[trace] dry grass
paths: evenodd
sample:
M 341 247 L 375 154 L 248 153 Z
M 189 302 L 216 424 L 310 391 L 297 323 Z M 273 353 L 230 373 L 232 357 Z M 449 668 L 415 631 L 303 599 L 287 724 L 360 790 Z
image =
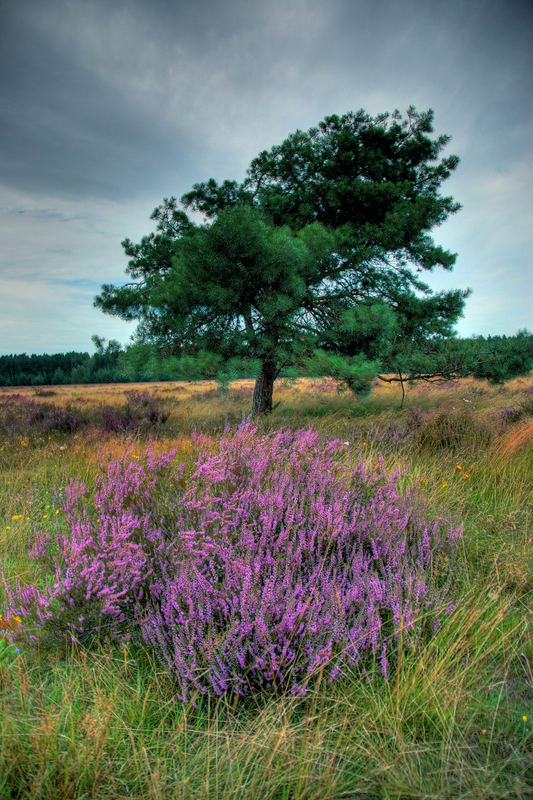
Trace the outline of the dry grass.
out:
M 518 407 L 533 378 L 520 378 L 499 389 L 474 380 L 409 389 L 405 409 L 399 410 L 399 387 L 379 384 L 369 397 L 358 402 L 325 381 L 277 382 L 275 400 L 281 403 L 270 418 L 258 423 L 266 428 L 315 426 L 324 436 L 348 440 L 353 457 L 374 460 L 382 450 L 387 468 L 410 466 L 405 483 L 417 481 L 431 508 L 463 521 L 464 537 L 457 571 L 462 601 L 440 631 L 401 660 L 387 683 L 378 671 L 327 686 L 319 680 L 307 698 L 259 696 L 237 704 L 226 698 L 204 701 L 196 708 L 175 704 L 172 681 L 150 653 L 102 646 L 98 650 L 48 654 L 24 652 L 7 665 L 0 659 L 0 800 L 15 798 L 118 800 L 122 798 L 186 799 L 239 798 L 287 800 L 335 800 L 339 798 L 473 798 L 525 798 L 532 795 L 533 648 L 531 635 L 533 524 L 533 422 L 527 415 L 511 425 L 502 418 L 501 409 Z M 37 401 L 88 409 L 125 403 L 126 390 L 150 391 L 172 415 L 156 436 L 104 434 L 95 425 L 73 435 L 30 436 L 0 441 L 0 556 L 9 579 L 38 580 L 36 566 L 27 558 L 27 543 L 34 527 L 55 524 L 54 490 L 72 476 L 90 483 L 107 457 L 136 456 L 149 446 L 165 451 L 175 447 L 178 459 L 193 459 L 197 446 L 190 433 L 200 429 L 214 445 L 224 425 L 237 423 L 250 409 L 252 381 L 232 383 L 228 397 L 218 397 L 215 382 L 52 387 L 53 395 L 39 395 L 34 388 L 0 389 L 0 397 L 16 393 Z M 418 429 L 397 441 L 379 436 L 396 425 L 406 432 L 415 405 L 422 414 L 446 416 L 446 430 L 460 434 L 451 447 L 428 447 Z M 477 435 L 479 424 L 491 430 L 488 443 Z

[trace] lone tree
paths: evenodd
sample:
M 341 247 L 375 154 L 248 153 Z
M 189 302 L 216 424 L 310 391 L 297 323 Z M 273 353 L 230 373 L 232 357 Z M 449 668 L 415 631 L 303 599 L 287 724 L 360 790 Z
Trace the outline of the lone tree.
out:
M 166 356 L 208 351 L 224 356 L 248 356 L 260 362 L 253 398 L 253 415 L 271 412 L 274 381 L 282 368 L 303 363 L 346 381 L 356 391 L 366 390 L 393 353 L 427 340 L 450 337 L 468 292 L 458 290 L 433 294 L 420 275 L 437 267 L 451 270 L 457 256 L 435 244 L 429 232 L 461 207 L 452 198 L 440 194 L 441 184 L 458 165 L 458 156 L 440 157 L 449 136 L 433 137 L 433 111 L 419 113 L 411 106 L 404 117 L 398 112 L 371 117 L 362 110 L 328 117 L 306 132 L 299 130 L 252 161 L 244 182 L 210 180 L 197 184 L 180 199 L 166 198 L 150 217 L 157 221 L 157 230 L 134 245 L 128 238 L 122 244 L 130 260 L 126 271 L 132 280 L 122 286 L 104 285 L 94 304 L 106 312 L 140 322 L 137 339 L 155 344 Z M 197 224 L 186 211 L 200 212 L 204 218 Z

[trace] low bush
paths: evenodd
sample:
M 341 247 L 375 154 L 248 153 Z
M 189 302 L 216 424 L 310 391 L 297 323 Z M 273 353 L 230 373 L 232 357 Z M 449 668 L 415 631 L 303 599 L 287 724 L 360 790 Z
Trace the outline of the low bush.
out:
M 93 495 L 81 484 L 70 483 L 63 506 L 67 533 L 51 538 L 41 533 L 33 544 L 32 557 L 43 559 L 53 577 L 40 586 L 6 586 L 10 604 L 5 615 L 21 616 L 27 636 L 40 632 L 40 640 L 90 642 L 95 637 L 148 644 L 176 679 L 183 699 L 197 692 L 244 694 L 261 687 L 303 694 L 310 679 L 320 670 L 331 680 L 377 660 L 385 677 L 401 646 L 414 647 L 453 607 L 454 552 L 461 530 L 442 518 L 431 518 L 415 490 L 400 492 L 402 474 L 386 475 L 381 462 L 371 466 L 362 460 L 354 466 L 342 441 L 322 442 L 313 430 L 284 431 L 263 435 L 249 422 L 223 436 L 215 453 L 212 445 L 201 450 L 189 476 L 185 464 L 175 464 L 173 453 L 155 457 L 149 450 L 144 460 L 112 461 L 98 479 Z
M 126 394 L 126 404 L 121 406 L 97 406 L 93 409 L 80 412 L 79 408 L 64 407 L 45 402 L 39 403 L 17 394 L 3 396 L 4 403 L 0 415 L 0 432 L 10 437 L 23 436 L 27 437 L 36 434 L 65 433 L 70 434 L 84 427 L 95 424 L 106 433 L 143 433 L 160 427 L 171 415 L 162 408 L 157 398 L 147 392 L 129 391 Z
M 3 397 L 4 403 L 0 420 L 0 432 L 10 436 L 27 436 L 31 434 L 48 434 L 57 432 L 66 433 L 72 433 L 80 429 L 86 422 L 77 411 L 68 406 L 62 407 L 47 403 L 39 403 L 27 399 L 20 395 L 14 394 Z
M 102 429 L 108 433 L 139 432 L 145 429 L 159 426 L 168 420 L 169 414 L 161 409 L 156 399 L 147 392 L 129 391 L 125 393 L 127 400 L 125 406 L 103 406 L 100 412 Z
M 498 415 L 501 420 L 505 426 L 515 425 L 514 424 L 522 419 L 527 413 L 525 409 L 521 406 L 510 406 L 501 408 Z
M 416 444 L 421 448 L 432 452 L 444 450 L 454 453 L 468 448 L 473 449 L 485 447 L 489 444 L 492 436 L 492 431 L 487 423 L 467 411 L 457 412 L 446 411 L 430 415 L 427 420 L 419 429 L 415 438 Z
M 47 404 L 28 404 L 28 408 L 26 416 L 25 423 L 28 429 L 34 432 L 47 433 L 55 432 L 72 433 L 79 429 L 84 423 L 79 414 L 69 407 L 65 408 Z

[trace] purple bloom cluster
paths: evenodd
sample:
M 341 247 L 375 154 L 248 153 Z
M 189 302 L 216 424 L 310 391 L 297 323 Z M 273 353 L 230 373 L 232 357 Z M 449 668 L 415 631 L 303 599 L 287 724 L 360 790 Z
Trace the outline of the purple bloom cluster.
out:
M 83 485 L 71 483 L 63 505 L 70 535 L 58 537 L 53 563 L 56 576 L 45 589 L 32 586 L 8 588 L 11 612 L 48 630 L 83 641 L 102 632 L 120 641 L 131 637 L 152 647 L 176 678 L 183 699 L 195 691 L 245 694 L 260 686 L 303 693 L 310 679 L 320 669 L 332 680 L 370 659 L 378 660 L 385 675 L 399 646 L 409 646 L 451 609 L 452 556 L 461 531 L 443 519 L 430 519 L 415 491 L 400 493 L 401 474 L 387 477 L 381 464 L 351 463 L 346 445 L 338 440 L 324 444 L 313 430 L 262 434 L 248 422 L 235 431 L 225 433 L 214 453 L 212 445 L 202 448 L 191 474 L 170 455 L 156 457 L 149 451 L 143 462 L 112 461 L 97 483 L 93 501 Z M 35 556 L 51 549 L 34 546 Z
M 328 381 L 314 381 L 308 383 L 306 388 L 315 392 L 330 393 L 339 391 L 339 385 L 335 383 Z
M 521 420 L 526 414 L 526 412 L 524 408 L 520 406 L 518 407 L 504 407 L 499 410 L 498 415 L 502 422 L 506 425 L 512 425 Z
M 78 430 L 84 423 L 81 417 L 69 407 L 60 407 L 45 402 L 37 403 L 17 394 L 5 395 L 1 398 L 4 402 L 0 410 L 0 433 L 6 432 L 8 436 L 28 435 L 30 431 L 34 433 L 51 433 L 55 432 L 72 433 Z
M 149 431 L 160 426 L 168 420 L 170 413 L 162 408 L 158 398 L 148 392 L 126 391 L 126 404 L 122 406 L 97 406 L 94 411 L 90 410 L 80 411 L 69 406 L 63 407 L 46 402 L 35 402 L 16 394 L 2 396 L 3 402 L 0 406 L 0 434 L 5 432 L 9 436 L 27 436 L 38 433 L 72 433 L 91 424 L 95 424 L 107 433 L 140 433 Z
M 68 407 L 64 408 L 43 403 L 41 404 L 30 404 L 28 410 L 25 422 L 30 429 L 46 433 L 54 431 L 69 433 L 74 432 L 80 428 L 82 424 L 82 420 L 78 414 Z
M 487 422 L 464 410 L 457 411 L 425 412 L 415 405 L 407 413 L 405 418 L 392 420 L 380 425 L 376 424 L 369 428 L 364 437 L 375 446 L 383 450 L 391 450 L 409 443 L 421 450 L 437 451 L 444 450 L 455 452 L 467 449 L 471 450 L 487 447 L 492 437 L 492 428 Z
M 240 397 L 245 396 L 247 397 L 253 395 L 253 387 L 243 386 L 239 386 L 233 387 L 229 390 L 229 397 Z
M 126 405 L 122 407 L 110 406 L 104 406 L 101 410 L 101 423 L 104 431 L 113 433 L 128 432 L 136 432 L 145 427 L 157 426 L 167 421 L 169 413 L 164 411 L 159 407 L 156 399 L 147 392 L 132 391 L 126 392 Z

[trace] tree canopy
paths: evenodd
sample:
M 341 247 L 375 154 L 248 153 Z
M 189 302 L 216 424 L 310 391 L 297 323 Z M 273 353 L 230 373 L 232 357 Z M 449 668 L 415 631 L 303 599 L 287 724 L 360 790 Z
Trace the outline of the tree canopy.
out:
M 441 156 L 450 137 L 433 135 L 433 111 L 418 112 L 411 106 L 404 117 L 398 112 L 371 117 L 362 110 L 328 117 L 306 132 L 298 130 L 251 162 L 244 182 L 208 180 L 197 184 L 178 201 L 169 197 L 151 214 L 158 228 L 135 245 L 127 238 L 122 245 L 130 259 L 126 271 L 131 280 L 122 286 L 104 285 L 94 303 L 104 311 L 139 323 L 137 341 L 152 342 L 166 357 L 210 351 L 228 359 L 239 355 L 259 360 L 253 406 L 253 414 L 271 411 L 273 383 L 281 368 L 303 363 L 344 380 L 357 391 L 367 390 L 380 370 L 406 361 L 424 345 L 451 337 L 469 291 L 457 290 L 434 294 L 421 276 L 435 268 L 452 269 L 457 256 L 434 243 L 430 231 L 460 209 L 454 198 L 440 194 L 441 185 L 457 166 L 458 156 Z

